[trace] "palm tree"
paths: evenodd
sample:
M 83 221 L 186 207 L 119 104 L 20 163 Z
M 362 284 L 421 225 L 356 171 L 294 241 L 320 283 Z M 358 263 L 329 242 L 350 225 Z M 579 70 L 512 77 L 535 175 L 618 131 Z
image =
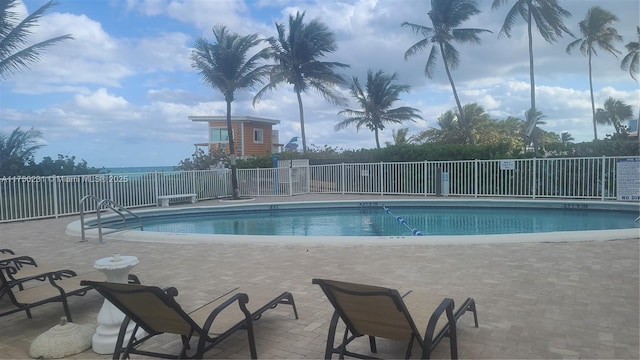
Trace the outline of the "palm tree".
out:
M 424 131 L 416 136 L 416 140 L 436 143 L 457 144 L 474 144 L 482 142 L 481 135 L 489 126 L 491 119 L 482 106 L 475 103 L 471 103 L 463 105 L 463 115 L 456 111 L 450 110 L 441 115 L 437 120 L 439 128 L 432 128 Z M 462 122 L 466 123 L 469 131 L 463 127 Z
M 430 128 L 419 133 L 416 137 L 416 141 L 420 142 L 435 143 L 460 144 L 465 143 L 466 136 L 458 120 L 456 112 L 452 110 L 448 110 L 437 118 L 438 128 Z
M 601 49 L 617 57 L 620 52 L 614 47 L 613 42 L 618 41 L 622 41 L 622 37 L 618 33 L 616 29 L 612 26 L 618 19 L 615 15 L 595 5 L 589 9 L 584 20 L 579 22 L 580 31 L 583 37 L 572 42 L 566 47 L 566 51 L 569 55 L 573 49 L 579 48 L 581 53 L 588 57 L 589 82 L 592 111 L 592 118 L 594 134 L 594 140 L 597 140 L 596 113 L 593 91 L 592 74 L 592 55 L 597 55 L 595 44 Z
M 399 100 L 399 95 L 410 90 L 410 85 L 393 84 L 397 79 L 397 74 L 387 75 L 381 69 L 374 74 L 370 69 L 367 75 L 367 81 L 364 89 L 358 78 L 354 76 L 350 92 L 360 106 L 362 110 L 344 109 L 337 114 L 342 115 L 349 117 L 340 121 L 335 126 L 336 131 L 355 124 L 357 131 L 363 126 L 365 126 L 375 133 L 376 147 L 380 149 L 379 132 L 385 128 L 385 124 L 390 123 L 400 124 L 405 121 L 413 121 L 416 119 L 422 119 L 418 114 L 420 110 L 410 107 L 405 106 L 396 108 L 391 108 L 394 102 Z
M 628 52 L 622 60 L 621 65 L 622 70 L 628 70 L 630 75 L 634 80 L 639 81 L 636 77 L 639 71 L 640 55 L 640 26 L 636 26 L 638 41 L 632 42 L 627 43 L 625 46 Z
M 433 27 L 404 22 L 401 26 L 410 28 L 418 35 L 424 38 L 412 45 L 405 53 L 405 60 L 423 50 L 432 44 L 425 67 L 425 75 L 432 79 L 437 55 L 441 55 L 447 76 L 449 80 L 459 113 L 463 115 L 463 108 L 459 99 L 453 79 L 450 72 L 459 66 L 459 53 L 452 44 L 452 41 L 463 43 L 469 42 L 478 44 L 482 43 L 478 34 L 491 31 L 483 29 L 469 28 L 458 28 L 461 24 L 472 16 L 480 13 L 473 0 L 431 0 L 431 10 L 428 14 Z M 463 128 L 467 135 L 470 139 L 468 125 L 463 123 Z
M 568 132 L 562 132 L 560 138 L 561 142 L 564 146 L 568 146 L 570 144 L 575 140 L 572 135 Z
M 192 66 L 198 70 L 203 82 L 222 92 L 226 102 L 227 133 L 229 141 L 229 157 L 231 169 L 233 193 L 233 199 L 240 199 L 240 194 L 238 186 L 233 131 L 231 121 L 231 106 L 236 90 L 250 89 L 258 85 L 264 80 L 268 73 L 269 65 L 259 65 L 260 60 L 269 59 L 269 48 L 262 48 L 250 56 L 250 52 L 263 41 L 255 34 L 244 36 L 228 32 L 225 26 L 217 25 L 213 29 L 215 43 L 210 43 L 203 37 L 196 40 L 191 56 Z
M 8 176 L 19 175 L 20 170 L 32 159 L 36 151 L 44 146 L 40 141 L 42 134 L 40 131 L 33 128 L 25 131 L 18 127 L 11 132 L 8 136 L 0 132 L 0 176 Z
M 49 1 L 18 23 L 18 13 L 12 10 L 18 5 L 18 0 L 0 0 L 0 78 L 7 79 L 10 75 L 19 70 L 28 68 L 30 64 L 40 60 L 41 51 L 59 42 L 74 38 L 69 34 L 56 37 L 31 45 L 27 47 L 22 47 L 28 42 L 27 38 L 32 34 L 31 29 L 36 26 L 38 21 L 47 10 L 56 3 Z
M 604 108 L 597 108 L 595 117 L 597 124 L 609 125 L 613 125 L 617 134 L 622 134 L 625 128 L 625 127 L 622 123 L 623 121 L 632 117 L 633 113 L 631 105 L 625 104 L 622 100 L 609 97 L 604 104 Z
M 482 132 L 486 129 L 488 124 L 491 120 L 490 116 L 482 106 L 476 103 L 464 104 L 462 115 L 456 114 L 459 119 L 459 122 L 463 124 L 467 124 L 468 130 L 468 134 L 470 137 L 465 139 L 465 143 L 470 144 L 477 144 L 483 142 L 482 136 Z
M 301 94 L 306 93 L 310 90 L 315 90 L 328 101 L 333 104 L 345 104 L 345 99 L 335 94 L 334 90 L 336 86 L 346 85 L 345 79 L 334 70 L 338 68 L 346 68 L 350 66 L 337 62 L 326 62 L 318 60 L 327 54 L 335 51 L 337 47 L 334 35 L 325 24 L 315 19 L 305 25 L 304 20 L 304 13 L 297 12 L 295 16 L 289 15 L 288 34 L 284 24 L 276 23 L 278 38 L 270 38 L 266 40 L 270 43 L 273 57 L 276 63 L 271 69 L 269 83 L 254 96 L 254 105 L 268 91 L 274 90 L 279 84 L 285 83 L 293 85 L 298 102 L 303 152 L 307 152 L 304 114 Z
M 573 36 L 567 27 L 563 24 L 563 17 L 567 17 L 571 16 L 570 12 L 564 9 L 559 5 L 557 0 L 515 0 L 514 4 L 508 12 L 499 34 L 507 37 L 511 37 L 511 30 L 518 16 L 522 18 L 527 24 L 529 58 L 530 72 L 530 108 L 534 113 L 536 110 L 534 65 L 532 23 L 534 22 L 540 34 L 544 40 L 550 43 L 554 43 L 565 33 Z M 495 9 L 514 0 L 494 0 L 492 4 L 492 9 Z
M 386 147 L 387 146 L 396 145 L 406 145 L 411 144 L 414 142 L 415 138 L 414 136 L 408 136 L 409 130 L 409 128 L 402 128 L 398 129 L 392 129 L 392 135 L 393 143 L 389 142 L 385 142 Z

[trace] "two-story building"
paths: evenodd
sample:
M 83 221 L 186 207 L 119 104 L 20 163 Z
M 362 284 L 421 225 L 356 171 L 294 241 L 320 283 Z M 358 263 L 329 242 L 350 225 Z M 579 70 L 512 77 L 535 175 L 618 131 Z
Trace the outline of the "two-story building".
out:
M 282 145 L 279 142 L 278 131 L 273 129 L 273 126 L 280 124 L 279 120 L 270 119 L 250 116 L 231 116 L 231 123 L 234 136 L 234 147 L 235 153 L 238 158 L 245 158 L 253 156 L 261 156 L 278 153 Z M 208 142 L 194 144 L 196 147 L 201 146 L 207 146 L 209 150 L 222 149 L 228 153 L 229 140 L 228 136 L 227 127 L 226 116 L 189 116 L 190 120 L 196 122 L 204 122 L 208 123 Z

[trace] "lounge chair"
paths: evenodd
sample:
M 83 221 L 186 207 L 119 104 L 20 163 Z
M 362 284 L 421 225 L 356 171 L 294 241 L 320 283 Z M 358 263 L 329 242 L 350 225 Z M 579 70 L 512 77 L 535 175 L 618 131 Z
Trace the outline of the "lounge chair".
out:
M 16 269 L 12 266 L 2 266 L 0 270 L 0 298 L 10 300 L 0 302 L 0 317 L 18 312 L 25 311 L 28 318 L 32 318 L 31 309 L 37 306 L 53 302 L 62 302 L 64 312 L 69 322 L 73 321 L 67 300 L 71 296 L 84 296 L 91 287 L 79 285 L 82 279 L 102 280 L 106 278 L 102 273 L 95 271 L 79 275 L 71 270 L 64 270 L 48 272 L 35 272 L 29 276 L 24 276 L 17 279 L 11 277 L 11 274 L 15 275 Z
M 24 310 L 28 318 L 32 318 L 31 309 L 38 306 L 53 302 L 61 302 L 68 321 L 73 321 L 67 300 L 69 296 L 83 296 L 93 288 L 79 284 L 83 280 L 105 281 L 106 277 L 101 271 L 91 271 L 79 274 L 72 270 L 38 266 L 32 257 L 13 254 L 11 259 L 8 252 L 1 255 L 7 255 L 4 262 L 0 262 L 0 300 L 9 300 L 0 302 L 0 317 L 19 312 Z M 128 279 L 130 283 L 141 283 L 136 275 L 129 274 Z
M 28 256 L 17 254 L 9 249 L 0 249 L 0 266 L 10 265 L 14 265 L 18 268 L 22 267 L 22 265 L 32 265 L 37 266 L 34 259 Z
M 11 255 L 15 255 L 15 252 L 9 249 L 2 248 L 1 250 L 0 248 L 0 260 L 1 262 L 3 258 L 8 256 L 9 258 Z
M 473 312 L 476 328 L 478 325 L 475 301 L 468 297 L 456 311 L 454 307 L 454 300 L 450 298 L 437 297 L 409 292 L 403 296 L 395 289 L 330 280 L 313 279 L 311 283 L 319 285 L 335 309 L 330 325 L 324 359 L 330 359 L 335 352 L 341 357 L 348 356 L 366 359 L 376 359 L 370 355 L 355 353 L 347 350 L 347 345 L 357 338 L 365 335 L 369 337 L 371 353 L 377 353 L 375 338 L 379 337 L 408 343 L 405 358 L 409 358 L 415 340 L 422 349 L 421 358 L 429 359 L 432 351 L 444 337 L 449 337 L 450 343 L 451 359 L 457 358 L 457 345 L 456 320 L 467 311 Z M 342 341 L 338 346 L 334 346 L 336 330 L 339 318 L 343 321 L 346 327 Z
M 253 322 L 261 317 L 264 312 L 281 304 L 291 305 L 296 319 L 298 315 L 292 294 L 285 292 L 275 297 L 267 296 L 264 292 L 251 295 L 233 290 L 228 292 L 196 310 L 189 313 L 185 312 L 175 299 L 179 292 L 173 287 L 163 289 L 153 286 L 84 281 L 83 284 L 92 286 L 108 300 L 125 314 L 112 359 L 128 358 L 130 354 L 167 358 L 202 358 L 206 352 L 239 330 L 246 329 L 252 359 L 258 358 L 254 337 Z M 141 344 L 157 335 L 164 334 L 180 334 L 183 346 L 178 355 L 156 352 L 140 348 Z M 134 321 L 136 325 L 131 333 L 129 340 L 125 340 L 129 321 Z M 191 351 L 190 341 L 194 336 L 199 338 L 196 347 Z M 136 338 L 140 328 L 146 332 Z
M 11 281 L 15 281 L 28 278 L 32 278 L 36 275 L 63 270 L 58 267 L 49 267 L 47 266 L 43 267 L 38 265 L 33 257 L 21 254 L 17 254 L 13 251 L 9 249 L 0 249 L 0 267 L 10 266 L 11 267 L 10 271 L 6 272 L 7 280 Z M 45 280 L 47 276 L 40 276 L 38 280 Z
M 19 288 L 22 289 L 23 282 L 27 280 L 47 280 L 47 273 L 56 273 L 62 277 L 68 277 L 77 275 L 75 271 L 58 267 L 46 266 L 39 266 L 32 257 L 24 255 L 18 255 L 0 254 L 0 268 L 6 268 L 5 272 L 6 280 L 10 283 L 18 282 Z M 140 282 L 137 276 L 133 274 L 128 274 L 128 282 L 130 283 L 139 284 Z M 0 291 L 0 299 L 2 296 L 2 291 Z

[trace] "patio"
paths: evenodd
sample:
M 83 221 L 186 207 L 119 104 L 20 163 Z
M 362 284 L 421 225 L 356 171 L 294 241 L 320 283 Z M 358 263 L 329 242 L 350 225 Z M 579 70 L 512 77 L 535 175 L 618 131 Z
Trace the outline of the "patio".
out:
M 329 278 L 419 291 L 473 297 L 477 302 L 480 327 L 474 328 L 471 314 L 463 316 L 458 323 L 459 354 L 461 358 L 640 358 L 639 339 L 640 306 L 639 297 L 640 239 L 587 242 L 461 245 L 331 246 L 221 244 L 198 244 L 185 246 L 176 244 L 108 241 L 101 245 L 95 240 L 78 244 L 79 238 L 65 235 L 65 226 L 78 216 L 0 224 L 0 247 L 31 255 L 40 263 L 70 268 L 77 271 L 90 271 L 96 259 L 116 253 L 138 256 L 140 263 L 132 271 L 146 284 L 178 287 L 178 302 L 188 310 L 209 299 L 221 289 L 233 287 L 269 287 L 293 292 L 301 318 L 295 321 L 287 308 L 277 308 L 255 323 L 258 357 L 263 358 L 322 358 L 332 309 L 317 286 L 311 284 L 312 277 Z M 62 313 L 60 304 L 48 304 L 33 309 L 33 319 L 27 319 L 23 312 L 0 318 L 0 358 L 28 358 L 29 344 L 36 336 L 57 324 Z M 69 299 L 74 322 L 95 326 L 97 313 L 102 303 L 102 297 L 94 291 L 83 297 Z M 206 354 L 207 358 L 249 358 L 245 332 L 238 332 L 230 339 Z M 404 353 L 400 345 L 380 340 L 377 347 L 381 356 L 402 357 Z M 448 358 L 449 350 L 446 338 L 434 354 L 434 358 Z M 111 358 L 106 355 L 97 355 L 90 350 L 71 358 Z M 295 201 L 327 199 L 327 195 L 294 196 Z M 159 345 L 177 351 L 177 340 Z M 255 201 L 271 202 L 292 199 L 264 198 Z M 216 205 L 220 201 L 203 201 L 197 205 Z

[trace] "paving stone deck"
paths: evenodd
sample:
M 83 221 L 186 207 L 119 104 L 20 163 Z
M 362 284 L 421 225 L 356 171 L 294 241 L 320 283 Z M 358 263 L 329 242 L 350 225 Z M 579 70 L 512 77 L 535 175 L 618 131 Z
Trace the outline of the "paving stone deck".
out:
M 298 305 L 301 319 L 295 321 L 286 305 L 269 312 L 255 324 L 259 358 L 287 359 L 322 358 L 332 309 L 319 288 L 311 283 L 312 277 L 327 278 L 450 295 L 456 298 L 471 296 L 477 301 L 480 328 L 474 328 L 471 314 L 463 316 L 458 325 L 459 354 L 461 358 L 505 359 L 560 358 L 605 359 L 638 359 L 640 311 L 639 295 L 640 239 L 578 242 L 462 245 L 414 245 L 366 246 L 211 244 L 181 244 L 115 241 L 79 243 L 77 237 L 65 235 L 65 227 L 77 216 L 0 224 L 0 247 L 33 256 L 39 263 L 90 272 L 95 260 L 115 253 L 138 256 L 141 263 L 132 270 L 146 284 L 178 287 L 178 301 L 187 310 L 205 302 L 221 289 L 233 286 L 269 288 L 292 292 Z M 53 303 L 34 308 L 31 320 L 22 312 L 0 318 L 0 358 L 28 358 L 29 343 L 38 335 L 57 323 L 63 314 L 61 305 Z M 102 303 L 102 297 L 94 290 L 89 295 L 70 299 L 70 306 L 75 322 L 96 327 L 96 314 Z M 249 358 L 245 332 L 239 332 L 206 355 L 207 359 Z M 379 355 L 400 358 L 405 355 L 401 344 L 379 340 Z M 157 345 L 177 352 L 179 342 L 174 337 L 157 340 Z M 449 358 L 449 350 L 446 338 L 433 354 L 433 358 Z M 111 356 L 95 354 L 90 350 L 72 357 L 78 359 L 107 359 Z M 366 350 L 366 338 L 359 347 Z M 212 201 L 197 204 L 205 205 L 217 203 Z M 294 197 L 298 202 L 306 198 Z

